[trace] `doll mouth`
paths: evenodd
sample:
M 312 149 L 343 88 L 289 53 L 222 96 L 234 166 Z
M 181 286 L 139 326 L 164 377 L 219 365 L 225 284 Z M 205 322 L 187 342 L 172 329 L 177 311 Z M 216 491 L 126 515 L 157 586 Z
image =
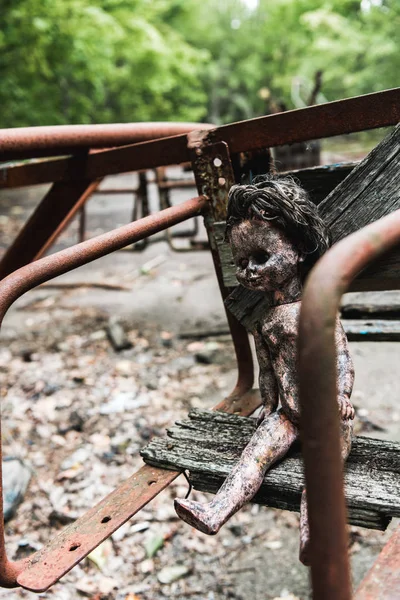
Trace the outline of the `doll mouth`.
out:
M 256 277 L 247 278 L 246 281 L 247 285 L 251 286 L 252 287 L 258 285 L 262 282 L 262 278 L 258 276 Z
M 247 281 L 250 282 L 259 282 L 257 281 L 261 280 L 261 276 L 259 275 L 254 275 L 256 276 L 251 276 L 247 277 Z

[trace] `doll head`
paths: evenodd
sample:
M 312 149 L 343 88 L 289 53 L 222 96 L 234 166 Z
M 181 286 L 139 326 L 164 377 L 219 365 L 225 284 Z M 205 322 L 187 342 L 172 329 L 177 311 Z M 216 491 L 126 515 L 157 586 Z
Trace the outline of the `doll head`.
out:
M 236 266 L 236 275 L 239 282 L 250 289 L 269 292 L 278 290 L 292 280 L 296 279 L 301 282 L 305 274 L 328 248 L 330 244 L 329 230 L 318 214 L 317 208 L 309 199 L 305 190 L 290 177 L 267 175 L 256 177 L 251 185 L 233 185 L 229 193 L 226 232 L 226 239 L 230 242 Z

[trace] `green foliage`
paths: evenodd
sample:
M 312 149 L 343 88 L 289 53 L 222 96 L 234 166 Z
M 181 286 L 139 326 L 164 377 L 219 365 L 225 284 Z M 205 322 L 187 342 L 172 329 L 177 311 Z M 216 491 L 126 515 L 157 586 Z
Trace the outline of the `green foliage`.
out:
M 253 10 L 242 0 L 61 0 L 3 0 L 0 15 L 0 127 L 47 124 L 158 120 L 207 120 L 218 123 L 245 119 L 285 107 L 290 108 L 306 105 L 310 101 L 318 72 L 322 72 L 322 86 L 316 95 L 316 101 L 332 100 L 396 86 L 400 63 L 397 40 L 400 21 L 400 2 L 393 0 L 261 0 Z
M 333 100 L 397 86 L 400 56 L 397 44 L 400 4 L 397 0 L 370 1 L 344 0 L 259 0 L 257 8 L 251 11 L 239 0 L 225 0 L 217 4 L 210 0 L 192 0 L 191 5 L 191 21 L 179 23 L 187 28 L 186 38 L 199 49 L 205 47 L 211 52 L 212 61 L 205 65 L 202 77 L 208 97 L 209 115 L 214 122 L 229 122 L 263 114 L 283 108 L 301 107 L 308 104 L 314 87 L 317 71 L 322 73 L 322 93 L 317 94 L 317 101 Z
M 105 0 L 95 4 L 85 0 L 21 0 L 12 2 L 7 0 L 0 17 L 0 103 L 2 107 L 0 122 L 1 127 L 30 125 L 118 121 L 169 120 L 199 120 L 205 113 L 205 96 L 195 72 L 207 57 L 206 52 L 198 52 L 188 45 L 179 33 L 164 24 L 163 13 L 166 3 L 162 1 L 144 1 Z

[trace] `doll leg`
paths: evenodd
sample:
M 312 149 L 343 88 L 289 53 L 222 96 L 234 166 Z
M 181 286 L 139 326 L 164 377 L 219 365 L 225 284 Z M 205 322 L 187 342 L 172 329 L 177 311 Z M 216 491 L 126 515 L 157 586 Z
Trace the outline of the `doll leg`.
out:
M 310 564 L 309 547 L 309 537 L 310 539 L 309 529 L 306 489 L 304 489 L 302 493 L 300 509 L 300 548 L 299 559 L 304 565 L 309 566 Z M 344 463 L 347 458 L 351 449 L 351 445 L 353 426 L 353 420 L 341 420 L 341 456 Z
M 246 503 L 251 500 L 258 490 L 263 480 L 265 473 L 270 466 L 286 454 L 294 441 L 298 436 L 298 430 L 281 411 L 273 413 L 264 419 L 256 430 L 237 463 L 211 502 L 203 505 L 195 501 L 175 499 L 175 509 L 179 517 L 202 532 L 211 535 L 216 534 L 224 523 Z

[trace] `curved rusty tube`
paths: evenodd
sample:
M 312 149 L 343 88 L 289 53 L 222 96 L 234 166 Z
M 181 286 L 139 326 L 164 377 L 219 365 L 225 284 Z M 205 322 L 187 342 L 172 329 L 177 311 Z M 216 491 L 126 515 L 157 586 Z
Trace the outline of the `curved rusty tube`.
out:
M 129 224 L 38 260 L 20 268 L 9 275 L 0 282 L 0 325 L 11 304 L 29 290 L 44 282 L 110 253 L 181 222 L 187 219 L 200 214 L 208 202 L 208 197 L 200 196 L 189 200 L 177 206 L 168 208 L 154 215 L 147 216 L 140 220 Z M 0 586 L 7 587 L 15 587 L 18 574 L 22 571 L 27 560 L 12 562 L 7 559 L 5 546 L 2 489 L 2 455 L 0 446 Z
M 166 137 L 184 134 L 194 130 L 205 130 L 214 126 L 205 123 L 155 122 L 129 123 L 49 126 L 0 129 L 0 161 L 60 155 L 66 155 L 91 148 L 104 148 L 121 146 Z
M 299 326 L 299 379 L 301 414 L 301 425 L 309 514 L 311 554 L 311 569 L 314 600 L 348 600 L 352 597 L 346 528 L 346 511 L 343 487 L 343 471 L 340 451 L 339 420 L 336 393 L 336 356 L 334 340 L 335 321 L 341 297 L 348 289 L 354 278 L 371 262 L 400 242 L 400 209 L 340 241 L 322 257 L 310 274 L 303 295 Z

